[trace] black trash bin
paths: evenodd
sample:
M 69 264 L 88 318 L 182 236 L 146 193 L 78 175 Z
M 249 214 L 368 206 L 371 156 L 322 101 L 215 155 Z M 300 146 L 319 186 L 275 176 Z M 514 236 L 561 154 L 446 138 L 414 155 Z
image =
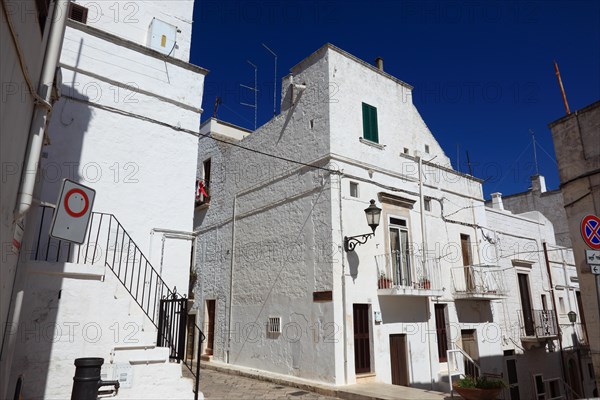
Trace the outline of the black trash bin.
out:
M 114 386 L 113 395 L 117 394 L 119 387 L 119 381 L 101 381 L 101 368 L 104 362 L 104 358 L 79 358 L 74 361 L 76 368 L 72 392 L 71 400 L 94 400 L 98 399 L 99 388 L 106 386 Z

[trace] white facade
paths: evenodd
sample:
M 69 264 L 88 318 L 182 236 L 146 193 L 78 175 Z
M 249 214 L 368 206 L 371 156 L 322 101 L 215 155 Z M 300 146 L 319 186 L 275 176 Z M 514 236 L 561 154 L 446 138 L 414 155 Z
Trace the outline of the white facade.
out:
M 204 331 L 215 338 L 204 345 L 206 354 L 222 361 L 333 384 L 349 384 L 369 380 L 390 383 L 405 379 L 410 386 L 448 390 L 448 373 L 456 356 L 445 351 L 464 347 L 486 373 L 508 376 L 506 357 L 516 359 L 520 396 L 530 397 L 532 374 L 538 370 L 546 381 L 561 377 L 557 353 L 549 354 L 544 346 L 548 340 L 557 345 L 556 333 L 539 338 L 524 332 L 519 310 L 523 309 L 516 270 L 528 275 L 532 310 L 543 310 L 541 293 L 546 296 L 548 311 L 553 308 L 542 243 L 554 246 L 553 225 L 539 213 L 518 214 L 485 208 L 481 180 L 453 171 L 448 159 L 412 103 L 411 86 L 329 44 L 294 66 L 282 83 L 282 113 L 253 133 L 223 134 L 225 124 L 212 120 L 203 127 L 213 138 L 200 138 L 197 176 L 209 185 L 209 199 L 196 209 L 196 233 L 197 307 L 202 311 Z M 349 253 L 343 250 L 344 237 L 370 233 L 363 212 L 372 198 L 383 211 L 375 236 Z M 377 109 L 378 140 L 366 140 L 364 136 L 364 103 Z M 402 377 L 392 377 L 391 346 L 402 346 Z M 411 267 L 394 268 L 393 262 L 400 254 Z M 554 262 L 572 274 L 572 261 Z M 439 347 L 440 331 L 444 331 L 447 341 Z M 201 166 L 210 160 L 210 177 Z M 206 305 L 215 301 L 214 318 Z M 552 312 L 531 313 L 552 319 Z M 571 261 L 569 250 L 561 248 L 560 252 Z M 281 332 L 271 332 L 278 324 Z M 578 284 L 571 281 L 569 291 Z
M 118 398 L 169 398 L 176 392 L 178 398 L 193 398 L 192 379 L 182 378 L 182 364 L 170 363 L 168 349 L 156 347 L 157 329 L 134 299 L 144 304 L 156 302 L 162 295 L 150 289 L 157 279 L 150 281 L 151 267 L 171 290 L 187 296 L 193 237 L 193 192 L 197 155 L 198 133 L 205 69 L 188 64 L 190 47 L 193 1 L 94 2 L 76 1 L 78 5 L 88 6 L 87 24 L 69 20 L 60 60 L 63 81 L 61 101 L 56 104 L 48 131 L 50 145 L 44 147 L 38 198 L 46 204 L 55 204 L 63 178 L 79 182 L 96 190 L 93 212 L 114 216 L 90 222 L 90 233 L 104 239 L 90 239 L 80 248 L 47 240 L 45 224 L 38 239 L 43 207 L 34 210 L 20 262 L 21 268 L 14 296 L 15 310 L 9 340 L 15 350 L 8 387 L 13 390 L 18 375 L 26 375 L 24 398 L 70 398 L 75 357 L 101 357 L 105 358 L 104 379 L 118 378 L 124 368 L 131 378 L 121 389 Z M 146 47 L 148 29 L 153 18 L 177 26 L 174 51 L 170 55 Z M 129 273 L 116 270 L 115 260 L 128 263 Z M 117 278 L 117 274 L 131 286 L 126 290 Z M 45 222 L 52 209 L 46 208 Z

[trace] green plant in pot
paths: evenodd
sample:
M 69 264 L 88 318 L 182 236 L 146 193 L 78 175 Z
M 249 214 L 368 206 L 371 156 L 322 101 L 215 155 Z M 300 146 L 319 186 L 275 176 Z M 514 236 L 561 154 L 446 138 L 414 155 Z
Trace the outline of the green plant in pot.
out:
M 507 387 L 506 383 L 503 380 L 491 378 L 485 376 L 479 377 L 467 376 L 453 383 L 453 389 L 462 397 L 466 400 L 495 400 L 502 389 Z

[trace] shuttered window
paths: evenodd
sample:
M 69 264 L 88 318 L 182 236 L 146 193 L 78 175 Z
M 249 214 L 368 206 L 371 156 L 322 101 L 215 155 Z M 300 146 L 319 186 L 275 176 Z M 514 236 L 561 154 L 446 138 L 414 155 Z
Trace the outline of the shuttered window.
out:
M 363 127 L 363 138 L 370 141 L 378 143 L 378 135 L 377 114 L 377 108 L 365 103 L 362 103 Z

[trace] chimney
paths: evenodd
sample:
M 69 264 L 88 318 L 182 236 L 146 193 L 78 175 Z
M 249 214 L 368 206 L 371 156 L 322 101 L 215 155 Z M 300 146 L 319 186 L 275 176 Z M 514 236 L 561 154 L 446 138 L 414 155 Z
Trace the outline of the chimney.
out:
M 492 200 L 492 208 L 500 210 L 504 210 L 502 199 L 502 195 L 500 192 L 496 192 L 491 194 Z
M 545 180 L 544 176 L 540 175 L 535 175 L 531 177 L 532 187 L 532 191 L 536 191 L 542 193 L 546 192 L 546 187 Z
M 384 62 L 383 58 L 379 57 L 378 56 L 375 60 L 375 65 L 380 71 L 384 71 L 384 69 L 383 62 Z

